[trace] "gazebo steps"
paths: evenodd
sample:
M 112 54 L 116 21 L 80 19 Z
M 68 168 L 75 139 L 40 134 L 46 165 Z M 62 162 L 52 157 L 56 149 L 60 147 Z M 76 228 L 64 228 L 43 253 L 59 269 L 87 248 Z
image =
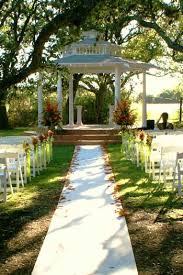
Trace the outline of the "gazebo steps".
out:
M 119 130 L 113 129 L 108 130 L 106 129 L 69 129 L 63 131 L 63 134 L 57 135 L 54 136 L 54 145 L 63 144 L 101 144 L 116 143 L 120 143 L 121 141 L 121 137 L 119 134 Z
M 121 142 L 117 140 L 67 140 L 69 141 L 63 140 L 59 140 L 61 141 L 54 141 L 54 145 L 62 145 L 60 144 L 65 145 L 69 144 L 78 145 L 99 145 L 114 144 L 118 144 Z
M 97 134 L 99 135 L 88 135 L 82 134 L 84 135 L 57 135 L 54 137 L 55 141 L 66 140 L 66 141 L 69 140 L 78 140 L 82 139 L 87 140 L 117 140 L 121 141 L 121 137 L 117 135 Z
M 65 130 L 65 128 L 63 131 L 63 135 L 67 134 L 68 135 L 96 135 L 100 134 L 109 135 L 109 134 L 114 135 L 118 134 L 120 130 L 118 129 L 71 129 Z

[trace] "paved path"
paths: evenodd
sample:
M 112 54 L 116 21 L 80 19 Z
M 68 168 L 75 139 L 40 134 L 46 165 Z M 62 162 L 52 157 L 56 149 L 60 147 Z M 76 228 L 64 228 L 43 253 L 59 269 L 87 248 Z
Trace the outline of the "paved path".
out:
M 66 201 L 61 201 L 52 219 L 47 235 L 45 239 L 32 274 L 37 275 L 47 274 L 54 275 L 131 275 L 137 274 L 136 266 L 126 223 L 125 218 L 117 218 L 115 211 L 115 207 L 111 193 L 112 191 L 108 181 L 105 179 L 104 162 L 100 146 L 81 146 L 76 159 L 77 164 L 73 167 L 73 171 L 70 178 L 72 185 L 75 189 L 71 190 L 65 189 L 64 193 L 66 197 Z

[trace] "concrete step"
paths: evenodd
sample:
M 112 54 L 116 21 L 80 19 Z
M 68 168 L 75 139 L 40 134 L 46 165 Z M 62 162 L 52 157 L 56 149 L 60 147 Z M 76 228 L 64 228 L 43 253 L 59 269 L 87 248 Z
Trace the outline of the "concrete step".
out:
M 95 133 L 95 135 L 91 134 L 90 135 L 85 134 L 81 135 L 68 135 L 64 134 L 66 135 L 55 135 L 54 137 L 55 141 L 60 141 L 60 140 L 64 141 L 65 139 L 65 141 L 70 140 L 82 140 L 80 139 L 87 140 L 121 140 L 121 136 L 119 135 L 100 134 L 96 135 Z
M 122 142 L 119 140 L 86 140 L 82 139 L 80 140 L 64 140 L 54 141 L 54 145 L 69 144 L 80 145 L 97 145 L 114 144 L 118 144 Z
M 118 129 L 66 129 L 68 130 L 63 130 L 63 133 L 61 134 L 66 135 L 64 134 L 69 135 L 84 135 L 82 134 L 86 135 L 93 134 L 91 135 L 106 134 L 117 134 L 121 131 Z

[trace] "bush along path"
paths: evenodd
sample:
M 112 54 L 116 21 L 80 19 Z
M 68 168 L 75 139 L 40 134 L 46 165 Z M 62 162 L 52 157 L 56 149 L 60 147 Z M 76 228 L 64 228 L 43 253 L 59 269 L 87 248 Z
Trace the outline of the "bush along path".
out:
M 105 164 L 104 153 L 99 145 L 95 145 L 88 146 L 80 146 L 76 152 L 75 161 L 71 164 L 70 183 L 64 188 L 62 197 L 54 214 L 48 231 L 33 271 L 33 275 L 51 274 L 74 275 L 84 275 L 88 274 L 101 275 L 137 275 L 137 271 L 125 218 L 121 208 L 116 203 L 113 196 L 113 190 L 114 183 L 112 179 L 110 180 L 109 168 Z
M 24 189 L 17 193 L 13 196 L 9 196 L 7 203 L 0 203 L 0 274 L 6 275 L 7 274 L 31 274 L 34 265 L 49 226 L 50 221 L 53 214 L 58 203 L 63 186 L 66 180 L 66 176 L 73 156 L 74 146 L 59 146 L 54 148 L 53 153 L 53 159 L 48 166 L 48 169 L 42 172 L 40 176 L 38 176 L 25 186 Z

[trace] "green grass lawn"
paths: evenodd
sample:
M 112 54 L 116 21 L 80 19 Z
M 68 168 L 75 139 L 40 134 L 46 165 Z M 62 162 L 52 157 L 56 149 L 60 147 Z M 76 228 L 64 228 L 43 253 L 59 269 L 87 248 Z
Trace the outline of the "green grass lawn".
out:
M 165 209 L 170 212 L 172 208 L 172 210 L 177 211 L 182 205 L 182 199 L 177 197 L 174 191 L 172 191 L 172 187 L 170 183 L 166 185 L 154 181 L 150 178 L 148 174 L 143 171 L 130 161 L 126 160 L 122 155 L 120 145 L 109 145 L 108 149 L 110 160 L 115 176 L 116 182 L 122 187 L 118 195 L 123 198 L 127 207 L 149 209 Z
M 73 154 L 74 146 L 69 145 L 67 146 L 60 146 L 54 147 L 53 154 L 54 158 L 50 163 L 47 170 L 42 171 L 40 175 L 35 178 L 29 183 L 19 192 L 14 195 L 9 195 L 7 203 L 0 203 L 0 274 L 31 274 L 31 272 L 38 254 L 45 235 L 47 231 L 51 218 L 58 202 L 59 197 L 63 187 L 63 179 L 67 172 Z
M 31 127 L 27 128 L 21 128 L 15 129 L 17 128 L 13 129 L 5 130 L 0 130 L 0 136 L 16 136 L 21 135 L 25 132 L 23 131 L 29 131 L 34 130 L 34 128 L 30 128 Z
M 123 157 L 121 151 L 121 146 L 120 145 L 109 145 L 108 150 L 110 162 L 115 176 L 116 183 L 121 186 L 118 194 L 121 199 L 122 205 L 127 211 L 127 219 L 128 227 L 137 264 L 139 274 L 157 275 L 160 274 L 182 274 L 183 266 L 183 249 L 182 245 L 183 239 L 183 199 L 177 196 L 172 190 L 171 186 L 165 186 L 156 182 L 152 182 L 151 178 L 134 164 Z

